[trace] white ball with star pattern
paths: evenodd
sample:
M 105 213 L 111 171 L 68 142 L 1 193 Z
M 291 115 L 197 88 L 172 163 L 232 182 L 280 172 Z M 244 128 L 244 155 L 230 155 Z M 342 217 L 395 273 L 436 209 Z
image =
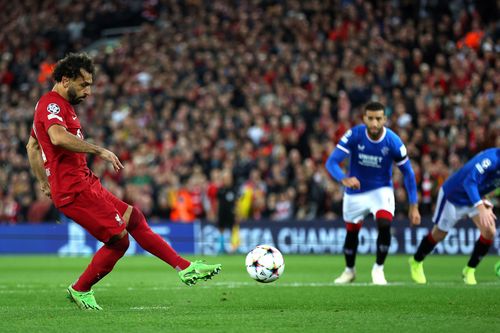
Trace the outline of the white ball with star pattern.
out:
M 284 259 L 280 251 L 272 246 L 266 245 L 259 245 L 247 254 L 245 262 L 247 271 L 251 278 L 262 283 L 267 283 L 275 281 L 283 274 L 285 266 Z

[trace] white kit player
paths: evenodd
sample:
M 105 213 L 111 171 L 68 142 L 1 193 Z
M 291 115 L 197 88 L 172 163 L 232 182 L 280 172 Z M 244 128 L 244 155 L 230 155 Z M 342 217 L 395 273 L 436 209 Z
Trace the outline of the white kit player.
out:
M 470 285 L 476 285 L 475 270 L 481 260 L 488 252 L 493 242 L 496 233 L 495 216 L 492 203 L 482 197 L 491 192 L 500 186 L 500 148 L 490 148 L 479 153 L 475 156 L 460 169 L 446 180 L 439 192 L 433 219 L 435 225 L 429 234 L 423 238 L 414 256 L 409 259 L 412 278 L 416 283 L 425 284 L 426 278 L 423 269 L 423 260 L 434 248 L 437 244 L 445 238 L 451 228 L 462 218 L 469 217 L 480 231 L 480 236 L 476 242 L 467 265 L 463 269 L 462 273 L 465 284 Z
M 385 109 L 383 104 L 376 102 L 371 102 L 365 106 L 363 116 L 363 125 L 355 126 L 344 135 L 326 162 L 326 168 L 332 177 L 339 182 L 346 188 L 343 199 L 343 216 L 347 231 L 344 246 L 344 251 L 346 267 L 342 274 L 334 282 L 338 284 L 343 284 L 353 282 L 356 276 L 355 261 L 358 244 L 358 235 L 364 219 L 370 214 L 374 216 L 378 230 L 376 253 L 376 260 L 371 273 L 373 283 L 379 285 L 387 284 L 383 269 L 390 245 L 391 239 L 390 226 L 393 219 L 395 208 L 395 202 L 392 181 L 392 169 L 394 161 L 404 175 L 404 183 L 409 197 L 409 218 L 412 225 L 420 225 L 420 216 L 418 208 L 415 176 L 405 147 L 398 135 L 384 126 L 386 122 Z M 340 163 L 349 156 L 349 170 L 347 175 L 341 170 Z

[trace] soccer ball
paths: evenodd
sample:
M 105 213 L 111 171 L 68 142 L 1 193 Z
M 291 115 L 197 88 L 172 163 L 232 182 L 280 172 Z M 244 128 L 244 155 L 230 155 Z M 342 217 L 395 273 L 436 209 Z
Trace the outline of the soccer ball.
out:
M 268 245 L 259 245 L 247 254 L 245 262 L 247 271 L 251 278 L 262 283 L 268 283 L 277 280 L 283 273 L 285 266 L 283 257 L 280 251 L 273 247 Z

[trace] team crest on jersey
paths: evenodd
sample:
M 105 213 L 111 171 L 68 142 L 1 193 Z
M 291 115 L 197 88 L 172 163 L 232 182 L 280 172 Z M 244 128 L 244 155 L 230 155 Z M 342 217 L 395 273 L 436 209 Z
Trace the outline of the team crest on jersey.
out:
M 115 217 L 116 223 L 117 221 L 119 225 L 122 225 L 124 223 L 120 215 L 118 214 L 117 213 Z
M 47 111 L 52 114 L 59 114 L 60 110 L 60 107 L 55 103 L 49 103 L 47 107 Z
M 382 148 L 381 151 L 382 155 L 385 156 L 389 153 L 389 148 L 386 146 Z

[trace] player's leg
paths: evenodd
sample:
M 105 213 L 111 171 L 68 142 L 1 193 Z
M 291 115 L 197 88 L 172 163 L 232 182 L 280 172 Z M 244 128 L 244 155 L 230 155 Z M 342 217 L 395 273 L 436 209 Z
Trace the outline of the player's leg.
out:
M 363 223 L 363 219 L 368 212 L 364 203 L 366 200 L 364 194 L 360 194 L 352 195 L 344 194 L 343 201 L 343 218 L 345 222 L 346 233 L 343 250 L 346 264 L 345 268 L 341 275 L 333 281 L 337 284 L 343 284 L 353 282 L 356 276 L 355 265 L 355 261 L 359 242 L 358 235 Z
M 423 268 L 423 262 L 426 256 L 432 252 L 436 245 L 444 239 L 449 231 L 457 222 L 457 216 L 456 207 L 445 199 L 444 192 L 440 188 L 434 214 L 432 218 L 434 225 L 432 229 L 427 235 L 423 237 L 413 257 L 410 257 L 409 261 L 411 276 L 414 282 L 420 284 L 424 284 L 427 282 Z
M 106 244 L 95 253 L 91 262 L 83 273 L 74 284 L 68 288 L 71 299 L 75 301 L 80 308 L 85 309 L 101 309 L 96 303 L 93 295 L 92 286 L 107 275 L 113 268 L 116 263 L 125 253 L 129 245 L 128 234 L 125 229 L 125 224 L 121 217 L 112 204 L 106 200 L 97 192 L 93 190 L 89 190 L 80 193 L 73 202 L 66 206 L 60 207 L 61 212 L 82 226 L 97 239 Z
M 424 284 L 427 282 L 423 268 L 423 261 L 428 254 L 432 252 L 436 245 L 446 237 L 447 232 L 439 229 L 438 226 L 434 226 L 432 230 L 427 235 L 423 237 L 414 255 L 415 256 L 410 257 L 409 260 L 410 270 L 413 281 L 419 284 Z
M 423 261 L 428 254 L 431 253 L 435 246 L 445 238 L 448 232 L 446 231 L 440 230 L 438 226 L 434 226 L 430 232 L 427 235 L 423 237 L 413 257 L 414 261 L 419 263 Z
M 82 309 L 87 309 L 102 310 L 95 300 L 92 286 L 111 272 L 116 263 L 125 253 L 129 245 L 129 239 L 127 231 L 123 230 L 120 234 L 113 237 L 102 247 L 96 252 L 90 264 L 76 282 L 68 287 L 68 292 L 72 300 Z
M 153 232 L 141 211 L 135 207 L 131 206 L 119 199 L 107 190 L 101 187 L 100 191 L 107 200 L 113 204 L 123 217 L 126 223 L 128 231 L 142 248 L 165 262 L 178 271 L 182 282 L 188 285 L 194 285 L 198 279 L 208 279 L 219 272 L 221 268 L 221 264 L 211 265 L 199 261 L 191 262 L 181 257 L 161 236 Z
M 190 262 L 182 257 L 159 235 L 153 232 L 147 223 L 145 218 L 141 211 L 133 206 L 127 229 L 128 231 L 141 247 L 162 260 L 177 270 L 181 279 L 185 284 L 190 285 L 195 284 L 197 280 L 204 279 L 208 279 L 219 272 L 221 268 L 221 264 L 209 265 L 200 261 Z
M 376 261 L 373 266 L 371 273 L 373 283 L 379 285 L 386 285 L 387 283 L 384 271 L 384 264 L 390 247 L 391 239 L 391 234 L 390 229 L 394 214 L 395 206 L 394 192 L 392 188 L 388 187 L 382 187 L 366 193 L 367 204 L 371 213 L 373 214 L 377 225 L 378 233 L 376 244 Z
M 225 249 L 225 239 L 224 235 L 225 229 L 225 224 L 222 222 L 220 216 L 218 222 L 219 237 L 218 241 L 219 247 L 217 252 L 220 254 L 222 254 L 226 252 Z
M 141 211 L 137 208 L 130 205 L 119 199 L 107 190 L 103 188 L 100 188 L 103 194 L 114 206 L 120 213 L 125 221 L 127 226 L 126 229 L 142 248 L 152 254 L 164 261 L 178 271 L 185 269 L 190 265 L 190 262 L 179 256 L 175 250 L 159 235 L 152 231 Z
M 393 216 L 390 211 L 384 210 L 380 210 L 375 213 L 375 218 L 378 230 L 378 234 L 376 244 L 376 262 L 372 269 L 372 281 L 374 284 L 383 285 L 387 284 L 383 270 L 385 261 L 390 247 L 391 241 L 391 234 L 390 229 Z
M 132 207 L 132 211 L 127 228 L 128 231 L 131 235 L 143 249 L 149 252 L 164 261 L 178 271 L 185 269 L 190 265 L 190 262 L 181 257 L 161 236 L 154 232 L 152 230 L 147 223 L 145 218 L 141 211 L 137 207 Z
M 488 252 L 493 242 L 496 232 L 496 228 L 494 224 L 486 226 L 479 225 L 479 215 L 475 215 L 471 218 L 480 231 L 480 236 L 476 242 L 472 253 L 466 267 L 463 270 L 463 274 L 464 282 L 469 285 L 473 285 L 477 284 L 475 277 L 475 270 L 478 265 L 482 259 Z
M 225 249 L 225 245 L 224 228 L 219 228 L 219 247 L 218 252 L 219 254 L 223 254 L 226 252 Z
M 344 253 L 345 261 L 346 265 L 345 269 L 338 278 L 336 278 L 334 282 L 337 284 L 343 284 L 353 282 L 355 279 L 356 272 L 355 271 L 355 262 L 359 240 L 358 236 L 360 230 L 362 226 L 362 221 L 357 222 L 359 223 L 345 222 L 346 230 L 346 235 L 343 249 Z
M 239 247 L 241 242 L 240 236 L 240 232 L 239 223 L 234 222 L 231 227 L 230 229 L 231 231 L 231 237 L 230 241 L 231 245 L 231 253 L 236 253 L 239 251 Z

